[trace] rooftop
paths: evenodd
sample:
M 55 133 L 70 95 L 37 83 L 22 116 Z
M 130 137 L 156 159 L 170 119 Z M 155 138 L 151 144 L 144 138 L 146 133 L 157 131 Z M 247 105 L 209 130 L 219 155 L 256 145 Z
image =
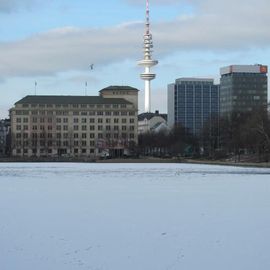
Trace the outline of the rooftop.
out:
M 167 121 L 167 114 L 161 114 L 158 112 L 154 112 L 156 113 L 143 113 L 138 115 L 138 121 L 144 121 L 145 119 L 150 120 L 154 117 L 157 116 L 161 117 L 165 120 Z
M 75 104 L 132 104 L 132 103 L 124 99 L 120 98 L 104 98 L 100 96 L 29 96 L 31 95 L 27 96 L 15 103 L 15 105 L 20 104 L 60 104 L 64 105 Z
M 188 77 L 184 78 L 180 78 L 176 79 L 176 83 L 181 82 L 201 82 L 214 83 L 214 79 L 208 78 L 197 78 Z
M 220 74 L 223 75 L 235 73 L 251 73 L 260 74 L 264 74 L 268 73 L 268 66 L 264 65 L 257 64 L 253 65 L 232 65 L 220 68 Z
M 101 90 L 100 91 L 100 92 L 105 91 L 136 91 L 138 92 L 139 90 L 135 88 L 128 86 L 110 86 L 105 88 Z

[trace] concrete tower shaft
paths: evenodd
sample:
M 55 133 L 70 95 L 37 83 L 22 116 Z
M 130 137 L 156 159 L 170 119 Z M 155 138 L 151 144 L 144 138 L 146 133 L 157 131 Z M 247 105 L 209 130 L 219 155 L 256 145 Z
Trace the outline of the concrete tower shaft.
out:
M 151 112 L 151 80 L 155 79 L 156 75 L 157 74 L 151 73 L 151 67 L 152 67 L 158 64 L 158 61 L 152 59 L 153 48 L 153 44 L 152 35 L 150 31 L 150 15 L 149 4 L 149 0 L 146 0 L 146 19 L 144 39 L 144 44 L 143 48 L 144 54 L 144 59 L 138 62 L 140 66 L 144 67 L 144 71 L 145 72 L 140 75 L 141 79 L 145 81 L 145 112 Z

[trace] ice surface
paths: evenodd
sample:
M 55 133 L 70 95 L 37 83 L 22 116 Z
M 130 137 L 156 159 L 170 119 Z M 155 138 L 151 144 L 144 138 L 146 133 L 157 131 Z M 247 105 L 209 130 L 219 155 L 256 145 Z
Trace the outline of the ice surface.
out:
M 270 169 L 240 168 L 202 165 L 176 164 L 61 164 L 49 163 L 37 164 L 0 164 L 0 270 L 77 270 L 81 269 L 100 270 L 270 270 Z

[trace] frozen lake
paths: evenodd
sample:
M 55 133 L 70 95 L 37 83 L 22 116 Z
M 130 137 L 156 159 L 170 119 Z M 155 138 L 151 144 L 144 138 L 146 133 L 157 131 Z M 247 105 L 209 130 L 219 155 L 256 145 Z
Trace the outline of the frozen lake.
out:
M 239 168 L 216 166 L 181 164 L 35 164 L 11 164 L 0 164 L 0 270 L 77 270 L 81 269 L 100 270 L 270 270 L 270 169 Z

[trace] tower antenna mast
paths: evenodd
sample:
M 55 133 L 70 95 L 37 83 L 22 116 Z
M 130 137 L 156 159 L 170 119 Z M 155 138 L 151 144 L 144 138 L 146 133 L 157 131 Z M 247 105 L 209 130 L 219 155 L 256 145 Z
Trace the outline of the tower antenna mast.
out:
M 145 28 L 146 28 L 144 36 L 144 44 L 143 48 L 144 54 L 144 59 L 140 61 L 139 62 L 138 64 L 143 67 L 144 67 L 144 71 L 145 72 L 140 75 L 141 79 L 145 81 L 145 112 L 151 112 L 151 80 L 155 79 L 156 75 L 157 74 L 151 73 L 151 67 L 152 67 L 158 64 L 158 61 L 154 60 L 152 60 L 153 45 L 152 36 L 150 29 L 150 15 L 149 0 L 146 0 L 146 19 Z

